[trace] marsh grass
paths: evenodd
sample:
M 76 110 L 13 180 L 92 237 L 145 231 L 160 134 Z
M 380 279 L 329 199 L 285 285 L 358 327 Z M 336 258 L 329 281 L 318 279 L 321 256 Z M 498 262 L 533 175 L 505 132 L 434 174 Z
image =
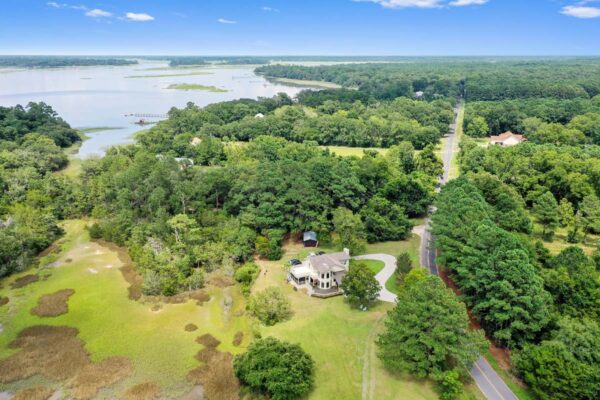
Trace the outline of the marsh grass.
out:
M 35 386 L 35 387 L 19 390 L 11 400 L 47 400 L 53 395 L 54 391 L 53 389 L 43 386 Z
M 69 383 L 71 396 L 78 400 L 89 400 L 95 398 L 101 388 L 108 387 L 129 376 L 133 370 L 132 362 L 127 357 L 111 357 L 96 363 L 88 364 L 77 373 Z
M 155 400 L 159 398 L 161 390 L 160 386 L 156 385 L 155 383 L 149 382 L 138 384 L 128 389 L 123 393 L 122 400 Z
M 31 310 L 31 313 L 40 317 L 54 317 L 68 313 L 68 299 L 76 292 L 72 289 L 63 289 L 51 294 L 42 295 L 38 300 L 38 305 Z

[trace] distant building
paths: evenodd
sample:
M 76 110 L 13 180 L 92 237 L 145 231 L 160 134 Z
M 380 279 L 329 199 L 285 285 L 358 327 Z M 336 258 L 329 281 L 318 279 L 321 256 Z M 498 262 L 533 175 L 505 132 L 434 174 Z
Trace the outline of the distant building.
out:
M 509 146 L 513 146 L 521 143 L 527 140 L 523 136 L 519 134 L 515 134 L 509 131 L 504 133 L 497 136 L 491 136 L 490 141 L 491 145 Z
M 190 143 L 192 146 L 196 146 L 200 144 L 202 141 L 202 139 L 198 137 L 194 137 L 194 139 L 193 137 Z
M 317 235 L 316 232 L 312 231 L 308 231 L 303 233 L 303 242 L 305 247 L 317 247 L 318 245 Z
M 255 116 L 255 118 L 260 119 L 265 118 L 265 115 L 261 113 L 257 113 Z
M 419 91 L 415 92 L 415 97 L 418 98 L 422 98 L 424 96 L 424 92 L 422 91 Z
M 342 252 L 318 255 L 312 254 L 300 265 L 295 266 L 290 269 L 287 279 L 299 288 L 306 288 L 311 296 L 320 297 L 328 297 L 338 295 L 342 293 L 340 286 L 344 277 L 348 273 L 350 260 L 350 250 L 345 248 Z

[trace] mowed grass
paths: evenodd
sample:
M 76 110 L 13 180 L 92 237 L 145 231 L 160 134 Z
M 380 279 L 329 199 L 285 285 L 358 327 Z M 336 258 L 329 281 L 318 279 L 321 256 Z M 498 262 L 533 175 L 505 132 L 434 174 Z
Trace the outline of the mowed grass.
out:
M 67 234 L 60 242 L 61 249 L 59 255 L 51 255 L 42 260 L 42 266 L 51 261 L 59 264 L 41 272 L 47 278 L 18 289 L 11 289 L 10 284 L 18 277 L 36 272 L 31 270 L 3 280 L 0 296 L 9 296 L 10 303 L 0 308 L 0 322 L 5 330 L 0 336 L 0 360 L 19 350 L 7 349 L 7 344 L 11 342 L 23 328 L 39 324 L 64 325 L 77 328 L 94 363 L 112 356 L 123 356 L 129 358 L 135 367 L 132 376 L 112 389 L 118 394 L 132 385 L 147 382 L 158 383 L 163 389 L 163 394 L 178 396 L 189 390 L 191 385 L 185 379 L 188 372 L 200 364 L 193 356 L 203 347 L 194 341 L 197 336 L 210 333 L 222 342 L 218 349 L 236 354 L 241 352 L 250 340 L 250 320 L 244 315 L 245 300 L 237 287 L 220 288 L 207 287 L 212 299 L 200 307 L 193 300 L 180 304 L 161 304 L 158 310 L 153 304 L 130 300 L 128 296 L 128 286 L 119 269 L 123 264 L 115 251 L 90 241 L 85 229 L 86 221 L 76 220 L 63 223 Z M 57 317 L 41 318 L 33 315 L 29 312 L 37 304 L 39 296 L 64 289 L 72 289 L 76 292 L 68 300 L 68 313 Z M 244 332 L 244 339 L 240 347 L 233 346 L 232 342 L 237 332 Z M 223 312 L 223 302 L 226 297 L 232 301 L 231 310 Z M 184 327 L 192 322 L 199 328 L 194 332 L 186 332 Z M 11 385 L 0 385 L 0 390 L 11 389 Z M 107 398 L 116 394 L 108 393 Z
M 359 157 L 363 157 L 365 150 L 372 150 L 384 155 L 389 151 L 389 149 L 383 148 L 373 148 L 359 147 L 337 146 L 320 146 L 320 147 L 329 149 L 333 153 L 339 156 L 345 157 L 354 156 Z
M 459 111 L 457 117 L 455 136 L 453 143 L 452 151 L 453 155 L 450 162 L 449 179 L 453 179 L 458 178 L 460 174 L 459 165 L 459 161 L 457 156 L 460 151 L 460 145 L 464 133 L 463 130 L 464 119 L 465 109 L 465 104 L 463 100 L 459 107 Z
M 361 260 L 359 261 L 351 260 L 351 265 L 359 263 L 366 265 L 375 275 L 381 271 L 384 267 L 385 265 L 383 262 L 375 260 Z
M 285 246 L 286 252 L 283 260 L 274 262 L 260 261 L 261 273 L 253 288 L 253 292 L 272 286 L 280 287 L 291 301 L 294 314 L 290 320 L 271 327 L 261 327 L 262 336 L 273 336 L 277 338 L 299 344 L 312 356 L 316 364 L 315 387 L 307 399 L 362 399 L 363 383 L 372 389 L 366 391 L 373 394 L 366 398 L 379 400 L 392 399 L 409 399 L 414 400 L 438 398 L 432 383 L 428 381 L 415 379 L 407 375 L 396 376 L 385 370 L 376 356 L 374 343 L 377 333 L 381 331 L 386 313 L 393 308 L 393 304 L 379 303 L 367 312 L 351 308 L 345 301 L 343 296 L 327 299 L 312 298 L 302 291 L 294 291 L 292 287 L 286 283 L 286 261 L 293 258 L 303 259 L 310 251 L 333 251 L 329 248 L 306 249 L 297 243 L 292 243 Z M 390 242 L 380 245 L 371 245 L 369 250 L 391 249 L 394 253 L 400 251 L 399 242 Z M 375 262 L 370 266 L 377 269 Z

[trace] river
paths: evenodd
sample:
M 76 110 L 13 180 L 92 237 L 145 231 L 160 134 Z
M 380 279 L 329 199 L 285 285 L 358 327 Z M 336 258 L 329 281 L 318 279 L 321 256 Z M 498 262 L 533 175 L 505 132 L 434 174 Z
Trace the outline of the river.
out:
M 104 127 L 117 128 L 88 134 L 89 138 L 81 146 L 78 154 L 82 159 L 94 155 L 103 155 L 105 149 L 111 146 L 131 142 L 133 133 L 144 128 L 133 123 L 141 118 L 130 114 L 166 114 L 171 107 L 184 107 L 189 101 L 201 106 L 218 102 L 242 98 L 270 97 L 280 92 L 293 96 L 304 88 L 268 81 L 253 73 L 253 66 L 227 66 L 223 65 L 189 69 L 173 69 L 165 62 L 139 60 L 140 64 L 120 67 L 78 67 L 47 69 L 0 70 L 0 106 L 10 106 L 42 101 L 52 106 L 61 117 L 75 128 L 91 128 Z M 167 88 L 170 84 L 184 84 L 210 85 L 228 92 L 215 92 L 200 90 L 185 91 Z M 159 118 L 149 117 L 154 121 Z

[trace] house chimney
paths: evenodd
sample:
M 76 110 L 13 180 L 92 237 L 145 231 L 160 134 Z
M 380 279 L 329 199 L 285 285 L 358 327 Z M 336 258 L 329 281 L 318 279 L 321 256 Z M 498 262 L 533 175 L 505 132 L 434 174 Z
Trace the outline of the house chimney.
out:
M 343 251 L 345 253 L 349 256 L 350 254 L 350 250 L 348 248 L 344 248 Z

